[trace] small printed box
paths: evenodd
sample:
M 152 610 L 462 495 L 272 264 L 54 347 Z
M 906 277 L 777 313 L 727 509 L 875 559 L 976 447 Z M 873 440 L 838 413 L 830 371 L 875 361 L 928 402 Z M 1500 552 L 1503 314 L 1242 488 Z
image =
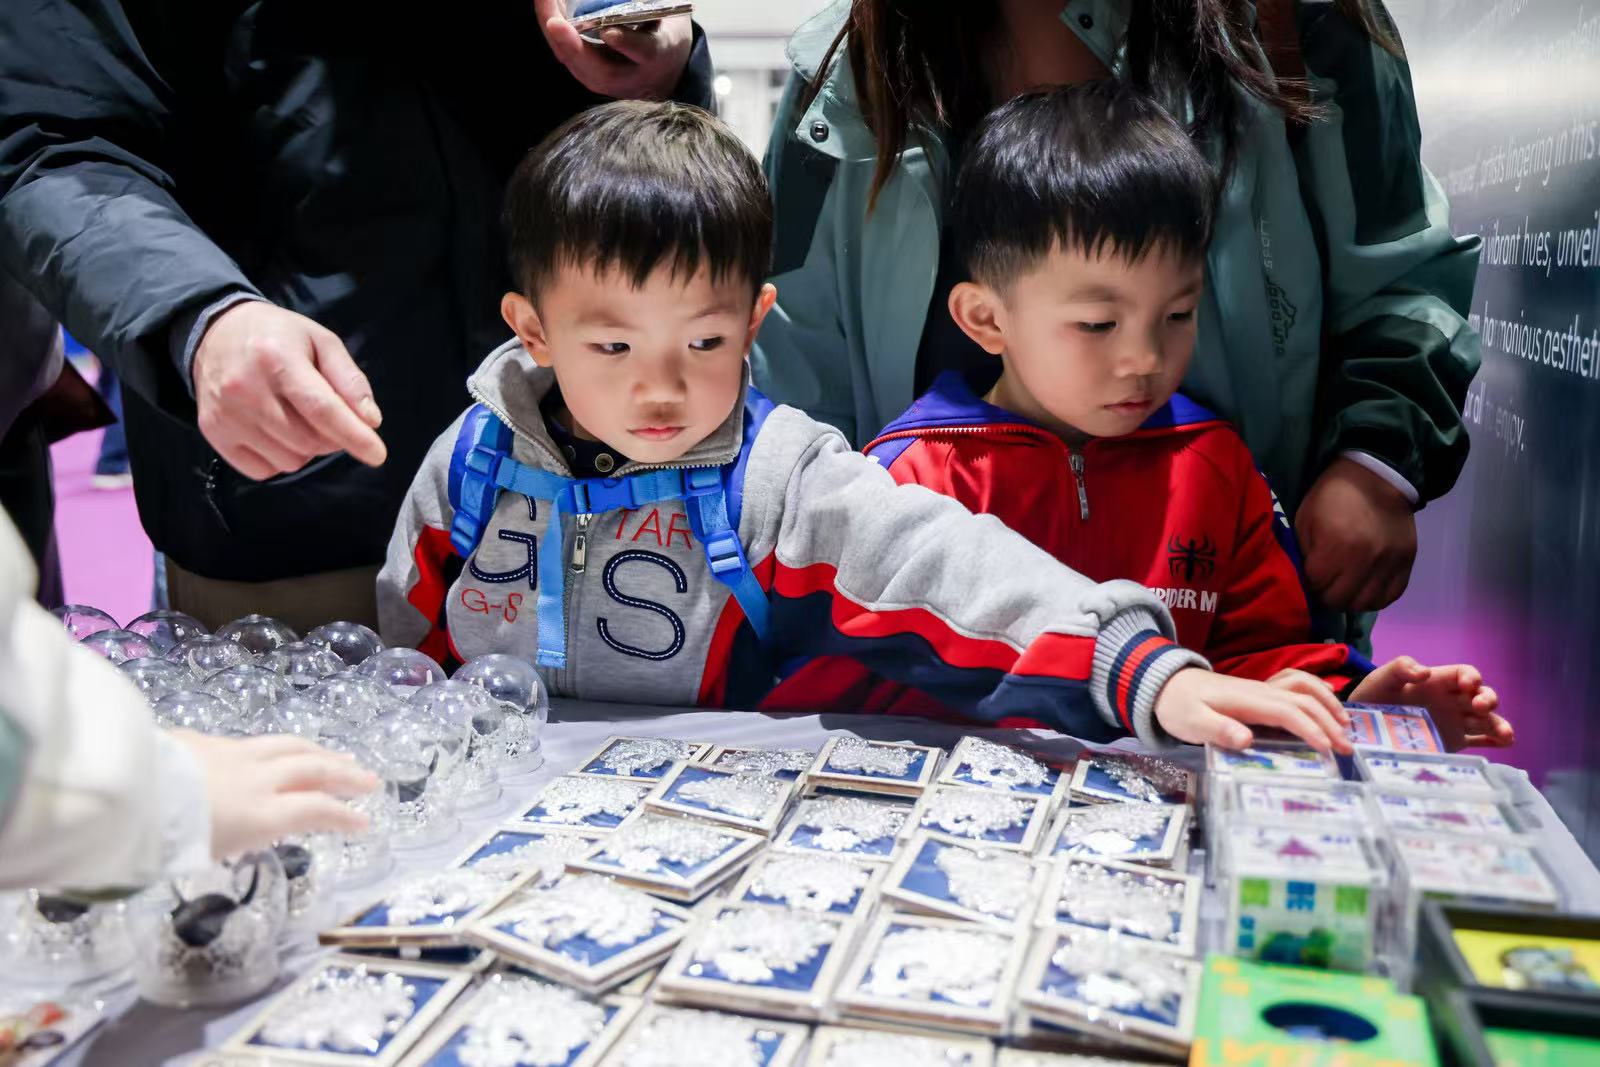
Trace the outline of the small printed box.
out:
M 1518 821 L 1509 807 L 1497 801 L 1459 799 L 1448 796 L 1432 796 L 1417 794 L 1378 792 L 1372 796 L 1373 807 L 1390 829 L 1399 832 L 1443 832 L 1481 836 L 1511 838 L 1523 836 Z
M 885 877 L 882 896 L 911 910 L 1005 927 L 1030 920 L 1046 873 L 1044 867 L 1016 852 L 924 831 L 912 835 L 901 855 Z
M 653 1005 L 644 1009 L 602 1062 L 602 1067 L 661 1067 L 668 1064 L 738 1064 L 753 1067 L 797 1067 L 809 1032 L 804 1024 L 768 1020 L 711 1011 Z
M 1268 741 L 1262 740 L 1243 750 L 1232 750 L 1209 744 L 1206 749 L 1209 772 L 1216 779 L 1235 777 L 1255 777 L 1275 779 L 1301 779 L 1335 781 L 1341 779 L 1337 763 L 1332 755 L 1318 751 L 1298 741 Z
M 1249 822 L 1298 828 L 1316 828 L 1359 831 L 1369 824 L 1369 816 L 1363 787 L 1357 784 L 1338 781 L 1295 780 L 1282 782 L 1253 776 L 1247 776 L 1219 783 L 1216 795 L 1221 796 L 1223 811 Z
M 773 841 L 773 850 L 812 852 L 886 863 L 895 856 L 912 813 L 914 804 L 906 800 L 831 793 L 803 798 Z
M 647 807 L 723 823 L 766 836 L 773 834 L 787 810 L 796 788 L 793 783 L 776 776 L 730 771 L 692 764 L 681 764 L 664 780 L 657 793 L 646 801 Z
M 1228 951 L 1246 959 L 1346 971 L 1365 971 L 1378 957 L 1379 916 L 1388 912 L 1390 881 L 1372 841 L 1363 835 L 1344 831 L 1305 830 L 1279 826 L 1240 825 L 1229 828 L 1223 843 L 1228 915 L 1224 944 Z
M 1416 984 L 1433 996 L 1441 990 L 1459 988 L 1500 990 L 1530 1001 L 1557 996 L 1591 999 L 1592 1010 L 1600 1009 L 1600 916 L 1556 914 L 1501 906 L 1463 906 L 1427 900 L 1422 902 L 1418 954 L 1422 969 Z
M 494 974 L 446 1015 L 406 1059 L 401 1067 L 464 1067 L 487 1064 L 549 1064 L 561 1067 L 594 1067 L 640 1009 L 640 1002 L 624 997 L 595 999 L 537 978 L 509 973 Z
M 351 1067 L 357 1065 L 388 1067 L 397 1063 L 468 985 L 471 975 L 456 970 L 335 955 L 323 960 L 267 1004 L 243 1030 L 225 1043 L 224 1053 L 252 1053 L 274 1063 Z
M 1444 754 L 1448 750 L 1426 707 L 1414 706 L 1347 703 L 1345 708 L 1352 718 L 1347 734 L 1354 745 L 1403 752 Z
M 598 841 L 587 854 L 569 862 L 569 869 L 587 871 L 609 876 L 621 883 L 681 902 L 696 902 L 749 861 L 765 842 L 760 836 L 722 825 L 700 822 L 645 810 Z
M 1052 927 L 1040 932 L 1019 983 L 1019 998 L 1035 1020 L 1102 1035 L 1123 1043 L 1170 1055 L 1187 1049 L 1193 1036 L 1201 965 L 1174 952 L 1077 927 Z
M 1462 902 L 1501 902 L 1554 909 L 1560 907 L 1561 895 L 1532 847 L 1518 841 L 1434 833 L 1396 832 L 1390 838 L 1405 885 L 1414 903 L 1425 897 Z
M 1191 809 L 1186 805 L 1144 804 L 1094 804 L 1064 808 L 1038 851 L 1041 856 L 1052 859 L 1066 857 L 1111 859 L 1159 867 L 1172 867 L 1179 855 L 1188 830 Z
M 838 987 L 834 1002 L 849 1016 L 991 1035 L 1004 1032 L 1023 948 L 1022 941 L 1001 930 L 957 920 L 891 913 L 880 915 L 866 934 Z
M 574 774 L 626 779 L 652 783 L 661 781 L 677 762 L 693 761 L 711 747 L 706 743 L 672 739 L 611 736 L 591 756 L 579 764 Z
M 569 984 L 592 995 L 605 992 L 663 960 L 682 938 L 692 913 L 603 877 L 574 874 L 546 888 L 520 892 L 468 927 L 471 940 L 540 976 Z
M 1490 777 L 1488 762 L 1481 757 L 1472 756 L 1394 753 L 1358 749 L 1357 757 L 1363 780 L 1371 783 L 1375 790 L 1493 801 L 1503 794 Z
M 814 1032 L 806 1067 L 957 1067 L 994 1067 L 994 1047 L 985 1039 L 910 1033 L 854 1027 L 821 1026 Z
M 1435 1027 L 1455 1064 L 1493 1064 L 1497 1067 L 1587 1067 L 1600 1062 L 1600 1034 L 1595 1025 L 1594 1005 L 1583 999 L 1553 996 L 1533 998 L 1492 990 L 1452 990 L 1433 1005 L 1436 1018 L 1442 1017 L 1443 1025 Z
M 340 925 L 319 933 L 319 943 L 354 948 L 451 948 L 459 945 L 466 926 L 489 911 L 505 897 L 536 877 L 531 874 L 510 878 L 457 866 L 437 871 L 417 871 L 396 881 L 377 901 L 368 904 Z
M 1186 805 L 1196 799 L 1198 779 L 1194 772 L 1168 760 L 1135 754 L 1103 752 L 1083 754 L 1076 764 L 1070 786 L 1072 796 L 1090 803 L 1131 802 Z
M 917 797 L 934 778 L 943 754 L 940 748 L 913 744 L 872 741 L 852 736 L 835 736 L 827 742 L 806 774 L 807 784 L 863 792 Z
M 934 785 L 925 792 L 914 811 L 912 821 L 913 829 L 930 830 L 994 847 L 1032 854 L 1044 832 L 1049 814 L 1048 799 L 964 786 Z
M 1118 862 L 1074 859 L 1054 864 L 1036 913 L 1041 926 L 1061 925 L 1082 927 L 1137 940 L 1191 956 L 1196 948 L 1201 887 L 1197 877 Z
M 822 914 L 845 918 L 864 915 L 874 898 L 885 869 L 881 863 L 826 854 L 768 850 L 748 867 L 729 897 L 734 902 L 779 907 L 799 912 Z
M 1052 810 L 1066 794 L 1070 785 L 1070 774 L 1019 749 L 974 736 L 966 736 L 956 743 L 937 781 L 946 784 L 991 789 L 1009 793 L 1046 798 Z
M 567 775 L 553 779 L 523 805 L 513 822 L 524 828 L 543 829 L 564 828 L 599 833 L 613 830 L 625 819 L 636 812 L 660 784 L 585 775 Z
M 768 775 L 796 782 L 815 762 L 817 751 L 812 749 L 796 748 L 777 749 L 736 747 L 719 745 L 711 748 L 701 755 L 698 761 L 701 765 L 727 771 Z
M 655 989 L 658 1001 L 720 1008 L 808 1021 L 821 1018 L 849 947 L 853 923 L 821 915 L 750 905 L 723 905 L 697 921 L 662 970 Z

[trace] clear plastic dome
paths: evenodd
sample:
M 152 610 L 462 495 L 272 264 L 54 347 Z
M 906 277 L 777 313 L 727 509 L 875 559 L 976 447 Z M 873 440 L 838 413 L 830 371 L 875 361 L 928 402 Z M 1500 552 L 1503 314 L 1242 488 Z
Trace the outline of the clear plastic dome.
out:
M 346 801 L 351 808 L 367 815 L 369 822 L 367 829 L 358 833 L 341 835 L 342 851 L 339 861 L 338 885 L 341 890 L 368 885 L 386 876 L 392 868 L 391 838 L 395 832 L 397 812 L 399 808 L 397 782 L 385 776 L 385 764 L 365 745 L 351 737 L 335 737 L 323 741 L 329 748 L 351 755 L 363 767 L 379 775 L 382 784 L 378 790 Z
M 498 780 L 500 766 L 504 760 L 503 734 L 508 717 L 502 705 L 481 688 L 463 682 L 447 681 L 429 685 L 417 690 L 410 700 L 411 713 L 436 717 L 453 726 L 469 731 L 467 753 L 458 770 L 455 788 L 458 806 L 465 809 L 492 803 L 501 795 Z
M 227 667 L 254 662 L 255 656 L 241 645 L 225 638 L 210 635 L 191 638 L 179 643 L 166 653 L 164 658 L 185 667 L 199 680 Z
M 456 774 L 468 747 L 470 731 L 429 715 L 414 714 L 411 707 L 400 707 L 382 714 L 361 732 L 358 739 L 375 756 L 377 773 L 395 787 L 396 801 L 394 843 L 396 847 L 426 848 L 450 837 L 458 825 L 455 815 Z
M 161 609 L 149 612 L 131 621 L 126 628 L 147 638 L 156 649 L 158 654 L 164 655 L 175 646 L 194 637 L 206 636 L 209 632 L 198 620 L 182 612 Z
M 151 704 L 170 694 L 188 688 L 192 677 L 184 667 L 166 660 L 152 657 L 143 657 L 122 662 L 120 669 Z
M 251 614 L 235 620 L 217 630 L 216 636 L 236 642 L 254 654 L 263 655 L 275 649 L 299 640 L 299 635 L 291 628 L 279 620 L 261 615 Z
M 82 639 L 81 644 L 114 664 L 119 665 L 133 659 L 154 657 L 157 651 L 144 637 L 126 630 L 116 629 L 98 631 Z
M 290 692 L 281 697 L 272 707 L 270 713 L 259 720 L 263 726 L 263 732 L 298 736 L 315 742 L 321 738 L 330 713 L 326 708 L 300 693 Z
M 286 939 L 300 940 L 311 937 L 334 923 L 334 894 L 340 872 L 342 848 L 341 834 L 307 834 L 286 838 L 272 847 L 283 868 L 286 878 Z
M 236 713 L 230 704 L 210 693 L 195 689 L 185 689 L 164 696 L 154 703 L 153 712 L 157 722 L 164 727 L 188 729 L 207 734 L 218 734 L 234 720 Z
M 335 653 L 348 666 L 355 667 L 387 647 L 376 632 L 364 625 L 354 622 L 340 621 L 325 624 L 314 629 L 306 635 L 305 642 Z
M 323 728 L 324 736 L 335 737 L 350 736 L 371 723 L 394 700 L 387 687 L 373 679 L 348 673 L 330 678 L 307 690 L 305 695 L 324 709 L 329 716 Z
M 126 909 L 122 901 L 91 903 L 32 890 L 0 896 L 0 966 L 10 981 L 63 989 L 76 983 L 94 980 L 123 969 L 132 961 L 133 951 L 125 920 Z
M 119 625 L 114 618 L 102 610 L 88 605 L 72 604 L 52 609 L 51 613 L 59 620 L 74 639 L 79 640 L 99 631 L 119 629 Z
M 331 651 L 314 646 L 307 642 L 292 642 L 262 655 L 258 662 L 260 666 L 278 673 L 295 689 L 307 689 L 345 669 L 345 662 Z
M 521 658 L 505 654 L 491 653 L 476 658 L 463 665 L 452 680 L 477 686 L 499 701 L 509 715 L 500 733 L 502 752 L 501 773 L 503 777 L 515 777 L 533 772 L 542 765 L 541 736 L 548 717 L 548 693 L 534 666 Z
M 261 732 L 260 724 L 275 704 L 290 690 L 286 682 L 274 672 L 254 664 L 242 664 L 219 671 L 207 678 L 199 688 L 218 697 L 234 706 L 237 724 L 248 733 Z
M 447 677 L 441 666 L 429 656 L 414 649 L 404 648 L 390 648 L 372 655 L 354 670 L 359 675 L 371 678 L 386 686 L 399 687 L 405 690 L 413 690 L 437 682 L 445 681 Z
M 135 972 L 141 996 L 155 1003 L 180 1007 L 232 1003 L 258 994 L 279 976 L 278 940 L 285 923 L 288 895 L 287 880 L 281 860 L 271 851 L 254 852 L 160 883 L 137 898 L 130 909 L 137 956 Z

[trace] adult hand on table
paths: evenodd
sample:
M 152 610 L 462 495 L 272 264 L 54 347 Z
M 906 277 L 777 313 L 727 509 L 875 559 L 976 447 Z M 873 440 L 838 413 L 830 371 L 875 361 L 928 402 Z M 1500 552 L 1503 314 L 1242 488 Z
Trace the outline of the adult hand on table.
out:
M 567 19 L 568 0 L 534 0 L 535 13 L 554 54 L 581 84 L 595 93 L 617 99 L 668 99 L 680 80 L 692 47 L 692 24 L 688 15 L 659 19 L 650 29 L 611 27 L 599 32 L 605 46 L 597 46 L 583 40 Z
M 1360 612 L 1379 610 L 1396 601 L 1407 586 L 1417 550 L 1417 533 L 1413 509 L 1401 492 L 1377 474 L 1343 456 L 1329 464 L 1306 495 L 1296 515 L 1295 528 L 1303 554 L 1305 574 L 1309 588 L 1325 606 L 1337 611 Z
M 229 307 L 210 323 L 196 351 L 191 370 L 202 435 L 224 460 L 247 477 L 259 480 L 297 470 L 317 456 L 342 451 L 373 467 L 384 462 L 387 450 L 375 430 L 382 420 L 367 380 L 336 335 L 310 319 L 264 301 L 250 300 Z

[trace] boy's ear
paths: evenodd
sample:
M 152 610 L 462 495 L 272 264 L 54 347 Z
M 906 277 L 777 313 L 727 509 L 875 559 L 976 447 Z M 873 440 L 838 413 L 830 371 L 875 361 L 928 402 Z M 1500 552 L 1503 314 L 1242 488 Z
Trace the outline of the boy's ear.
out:
M 744 346 L 745 355 L 748 356 L 756 338 L 761 324 L 774 305 L 776 299 L 777 291 L 774 285 L 767 283 L 762 286 L 758 293 L 752 310 Z
M 1005 347 L 1003 311 L 999 294 L 989 286 L 973 282 L 961 282 L 953 287 L 948 300 L 948 307 L 952 319 L 969 338 L 990 354 L 997 356 L 1003 354 Z
M 550 367 L 552 362 L 550 350 L 542 322 L 536 310 L 526 297 L 516 292 L 508 292 L 502 297 L 501 310 L 503 318 L 519 339 L 537 366 Z

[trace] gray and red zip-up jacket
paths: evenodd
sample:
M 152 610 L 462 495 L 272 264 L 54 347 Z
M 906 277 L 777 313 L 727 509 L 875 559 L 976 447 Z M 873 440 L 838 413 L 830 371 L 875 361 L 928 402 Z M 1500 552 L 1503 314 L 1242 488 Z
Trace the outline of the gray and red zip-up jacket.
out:
M 759 640 L 727 586 L 714 579 L 680 501 L 568 518 L 563 528 L 550 526 L 550 509 L 514 492 L 503 492 L 472 556 L 462 561 L 452 549 L 449 468 L 462 420 L 438 437 L 410 489 L 377 586 L 383 638 L 457 662 L 494 651 L 536 658 L 538 553 L 557 550 L 570 562 L 565 577 L 566 667 L 543 674 L 554 693 L 594 700 L 750 708 L 768 706 L 785 666 L 824 656 L 851 656 L 882 677 L 916 687 L 963 715 L 988 723 L 1031 719 L 1090 741 L 1130 734 L 1161 743 L 1153 715 L 1154 699 L 1172 672 L 1206 661 L 1173 643 L 1171 617 L 1157 598 L 1135 582 L 1094 583 L 1061 565 L 990 516 L 975 516 L 953 500 L 920 487 L 900 485 L 834 430 L 789 407 L 772 405 L 752 390 L 749 400 L 675 466 L 731 466 L 729 503 L 744 550 L 770 605 L 769 633 Z M 540 402 L 555 382 L 514 340 L 493 352 L 468 383 L 470 392 L 513 431 L 512 456 L 520 463 L 572 476 L 540 416 Z M 785 686 L 782 706 L 804 706 L 805 695 Z M 618 478 L 642 469 L 623 462 Z

